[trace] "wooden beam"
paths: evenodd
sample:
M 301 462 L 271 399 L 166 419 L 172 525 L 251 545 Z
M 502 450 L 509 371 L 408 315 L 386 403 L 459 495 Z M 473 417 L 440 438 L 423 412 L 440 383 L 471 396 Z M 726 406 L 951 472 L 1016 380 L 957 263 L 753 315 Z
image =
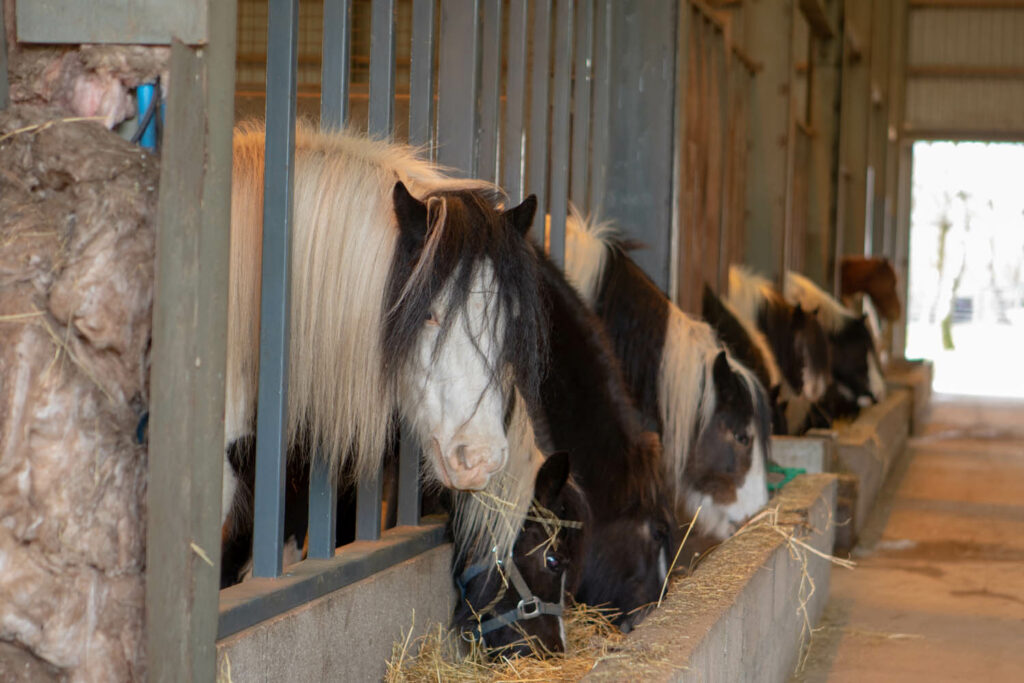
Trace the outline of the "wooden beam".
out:
M 909 8 L 914 9 L 968 9 L 972 10 L 981 9 L 1024 9 L 1024 0 L 909 0 Z
M 821 0 L 800 0 L 799 5 L 801 11 L 816 38 L 825 40 L 830 39 L 835 36 L 835 30 L 829 20 L 823 4 Z
M 963 128 L 942 128 L 920 127 L 905 125 L 903 129 L 903 137 L 913 140 L 936 140 L 1024 142 L 1024 129 L 984 130 L 974 130 Z
M 914 78 L 942 78 L 997 79 L 1015 79 L 1024 78 L 1024 65 L 979 65 L 957 64 L 917 64 L 907 67 L 907 76 Z
M 204 47 L 190 47 L 176 41 L 171 48 L 169 101 L 161 165 L 153 323 L 146 568 L 146 638 L 149 681 L 209 681 L 215 678 L 218 606 L 226 351 L 230 213 L 236 5 L 233 0 L 208 3 L 210 24 L 218 27 L 215 40 Z

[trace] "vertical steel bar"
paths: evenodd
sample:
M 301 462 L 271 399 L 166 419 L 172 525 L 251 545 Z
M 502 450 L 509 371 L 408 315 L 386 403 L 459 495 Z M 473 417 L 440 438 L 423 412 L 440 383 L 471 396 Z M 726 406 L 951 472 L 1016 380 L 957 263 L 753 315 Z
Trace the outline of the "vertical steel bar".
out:
M 593 82 L 593 116 L 591 126 L 593 131 L 590 167 L 590 210 L 600 213 L 603 203 L 609 155 L 609 131 L 611 95 L 612 39 L 612 0 L 598 0 L 595 16 Z
M 317 559 L 326 559 L 334 556 L 337 543 L 337 514 L 337 487 L 326 459 L 319 454 L 312 459 L 309 487 L 308 556 Z
M 550 195 L 549 212 L 551 217 L 549 239 L 549 256 L 557 265 L 563 265 L 565 254 L 565 224 L 567 213 L 569 186 L 571 77 L 573 50 L 573 0 L 556 0 L 555 49 L 553 91 Z
M 347 121 L 349 108 L 348 100 L 351 51 L 351 0 L 324 0 L 321 90 L 321 112 L 320 125 L 323 130 L 334 130 L 342 128 Z M 336 546 L 336 536 L 337 489 L 333 475 L 324 459 L 318 456 L 313 459 L 309 484 L 309 523 L 308 527 L 309 557 L 320 559 L 333 557 Z
M 348 119 L 351 48 L 351 22 L 352 0 L 323 0 L 323 25 L 320 126 L 324 129 L 339 129 L 345 125 Z
M 482 57 L 480 87 L 480 110 L 478 132 L 478 177 L 495 183 L 498 178 L 498 135 L 500 123 L 500 91 L 502 67 L 501 42 L 502 32 L 502 0 L 483 0 L 482 34 L 481 45 Z
M 524 1 L 510 3 L 507 25 L 508 43 L 506 86 L 505 125 L 501 156 L 502 160 L 502 174 L 501 181 L 512 202 L 517 203 L 522 200 L 524 193 L 524 119 L 527 101 L 526 78 L 529 4 Z
M 374 0 L 372 7 L 369 100 L 369 133 L 390 138 L 393 132 L 395 83 L 395 33 L 396 13 L 395 0 Z M 370 480 L 360 479 L 357 485 L 356 538 L 360 540 L 375 540 L 380 537 L 381 526 L 382 473 L 379 468 Z
M 379 468 L 369 480 L 360 479 L 357 486 L 356 519 L 356 540 L 376 540 L 380 538 L 381 531 L 382 473 Z
M 434 50 L 435 0 L 414 0 L 411 53 L 410 80 L 410 103 L 409 142 L 414 146 L 433 144 L 434 82 L 433 70 Z
M 371 28 L 371 46 L 369 96 L 369 131 L 371 135 L 389 137 L 393 134 L 395 82 L 395 25 L 396 13 L 395 0 L 374 0 L 372 5 Z
M 551 0 L 537 0 L 534 4 L 534 17 L 532 39 L 532 58 L 530 70 L 531 89 L 530 100 L 530 116 L 528 148 L 526 192 L 537 194 L 538 209 L 534 219 L 533 230 L 535 236 L 544 242 L 549 152 L 548 143 L 550 92 L 551 2 Z
M 260 338 L 260 365 L 258 399 L 253 574 L 259 577 L 273 577 L 281 574 L 284 514 L 285 459 L 287 448 L 287 406 L 290 312 L 291 229 L 294 173 L 298 24 L 298 0 L 270 0 L 268 14 L 266 145 L 262 253 L 262 288 Z
M 403 420 L 401 427 L 398 479 L 398 495 L 397 524 L 413 526 L 420 523 L 420 450 L 416 444 L 416 438 L 410 429 L 405 425 Z
M 590 143 L 591 102 L 594 26 L 594 0 L 579 0 L 576 33 L 574 80 L 573 84 L 572 129 L 571 199 L 578 209 L 586 213 L 589 209 L 588 196 L 590 168 L 589 157 Z
M 438 160 L 443 164 L 459 170 L 470 178 L 477 175 L 477 128 L 480 63 L 480 0 L 442 0 L 441 7 L 438 103 Z

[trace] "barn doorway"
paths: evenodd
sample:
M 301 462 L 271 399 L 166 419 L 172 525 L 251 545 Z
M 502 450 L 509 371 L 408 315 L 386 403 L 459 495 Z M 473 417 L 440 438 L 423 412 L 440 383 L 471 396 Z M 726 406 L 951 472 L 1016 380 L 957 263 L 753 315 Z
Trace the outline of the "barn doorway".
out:
M 934 390 L 938 393 L 1024 399 L 1024 235 L 1024 143 L 921 141 L 913 145 L 913 186 L 910 237 L 906 355 L 912 358 L 929 358 L 935 362 Z

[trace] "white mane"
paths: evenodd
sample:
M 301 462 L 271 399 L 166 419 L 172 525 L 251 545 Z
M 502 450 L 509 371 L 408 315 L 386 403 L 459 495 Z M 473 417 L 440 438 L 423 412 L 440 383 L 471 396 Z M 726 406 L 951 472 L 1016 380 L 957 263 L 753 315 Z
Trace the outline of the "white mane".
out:
M 767 369 L 771 386 L 788 386 L 779 366 L 775 355 L 765 335 L 753 324 L 752 320 L 742 316 L 727 300 L 721 300 L 721 304 L 738 321 L 757 349 Z
M 708 324 L 689 317 L 669 301 L 669 314 L 665 345 L 663 349 L 659 376 L 658 399 L 661 422 L 664 466 L 671 477 L 678 507 L 684 506 L 691 516 L 697 508 L 690 505 L 692 497 L 685 483 L 685 469 L 697 437 L 705 428 L 714 414 L 716 406 L 715 393 L 704 388 L 713 386 L 713 367 L 715 358 L 722 349 L 713 330 Z M 594 301 L 607 260 L 608 240 L 615 232 L 609 223 L 587 223 L 573 207 L 567 224 L 566 253 L 566 277 L 589 303 Z M 751 370 L 729 357 L 730 367 L 742 377 L 753 397 L 760 384 Z M 766 490 L 763 461 L 759 466 L 752 466 L 747 479 L 752 488 Z M 766 452 L 766 446 L 757 435 L 755 446 L 755 459 Z M 709 520 L 715 517 L 715 513 L 705 508 L 700 517 L 708 513 Z M 710 502 L 704 506 L 724 507 Z
M 440 168 L 417 157 L 414 148 L 375 140 L 350 132 L 322 132 L 300 122 L 296 132 L 293 215 L 288 420 L 288 436 L 294 440 L 301 427 L 309 427 L 323 446 L 323 455 L 336 465 L 353 453 L 360 473 L 376 471 L 389 437 L 388 420 L 396 404 L 396 391 L 384 381 L 381 364 L 382 304 L 398 233 L 392 198 L 393 185 L 401 179 L 415 196 L 452 187 L 496 190 L 483 182 L 448 178 Z M 264 169 L 264 126 L 257 123 L 237 127 L 234 138 L 225 446 L 253 429 L 257 388 Z
M 818 320 L 827 332 L 839 332 L 845 324 L 858 317 L 854 312 L 844 306 L 837 300 L 804 276 L 792 271 L 787 271 L 785 276 L 784 291 L 785 298 L 792 304 L 798 304 L 806 311 L 810 312 L 814 311 Z

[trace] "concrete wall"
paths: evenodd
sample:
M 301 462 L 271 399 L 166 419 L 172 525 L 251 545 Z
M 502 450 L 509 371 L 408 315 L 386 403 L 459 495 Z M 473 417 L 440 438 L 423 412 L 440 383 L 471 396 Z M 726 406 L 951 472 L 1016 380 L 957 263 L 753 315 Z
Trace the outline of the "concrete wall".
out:
M 452 546 L 446 544 L 293 610 L 222 640 L 217 645 L 218 679 L 238 683 L 253 681 L 366 681 L 382 679 L 395 642 L 400 642 L 411 627 L 415 626 L 414 638 L 438 622 L 447 624 L 454 605 L 455 594 L 450 574 Z

